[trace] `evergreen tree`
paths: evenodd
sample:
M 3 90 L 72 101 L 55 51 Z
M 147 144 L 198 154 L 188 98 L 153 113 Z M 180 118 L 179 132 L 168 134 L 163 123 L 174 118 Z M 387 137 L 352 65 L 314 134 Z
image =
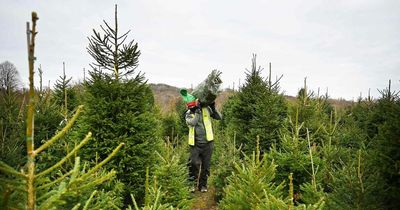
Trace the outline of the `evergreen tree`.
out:
M 178 209 L 180 208 L 175 208 L 170 204 L 166 203 L 162 203 L 161 201 L 163 197 L 161 190 L 161 187 L 150 187 L 150 191 L 149 194 L 151 194 L 151 204 L 150 201 L 143 206 L 144 207 L 139 207 L 133 195 L 131 193 L 131 197 L 134 208 L 133 209 L 131 205 L 128 205 L 128 210 L 133 210 L 131 209 L 140 210 L 154 210 L 152 209 L 161 210 L 173 210 Z
M 180 157 L 185 151 L 186 145 L 182 145 L 174 148 L 172 144 L 167 141 L 164 145 L 164 147 L 159 154 L 157 151 L 158 159 L 155 169 L 154 167 L 154 180 L 152 185 L 156 187 L 160 187 L 162 192 L 162 196 L 160 200 L 161 203 L 167 203 L 171 205 L 180 209 L 189 209 L 190 200 L 189 189 L 189 183 L 187 177 L 187 165 L 186 161 L 182 161 Z
M 382 96 L 377 100 L 373 100 L 369 97 L 364 100 L 360 98 L 346 113 L 345 117 L 341 123 L 345 125 L 338 136 L 340 139 L 341 146 L 347 148 L 352 155 L 347 155 L 348 158 L 342 161 L 337 170 L 331 172 L 335 178 L 332 187 L 333 191 L 332 198 L 336 205 L 354 205 L 348 201 L 353 200 L 357 200 L 355 208 L 368 209 L 395 209 L 400 205 L 396 196 L 399 192 L 399 168 L 397 163 L 400 159 L 398 153 L 400 146 L 398 139 L 400 127 L 399 115 L 400 111 L 399 97 L 398 92 L 391 90 L 389 80 L 389 87 L 381 91 Z M 339 196 L 344 194 L 349 195 L 348 197 Z M 360 157 L 355 157 L 354 154 L 360 154 Z M 347 186 L 359 186 L 356 188 Z M 353 161 L 360 159 L 360 162 Z M 341 157 L 347 157 L 342 154 Z
M 329 121 L 329 117 L 331 113 L 334 113 L 333 108 L 328 102 L 328 95 L 315 95 L 314 91 L 309 91 L 306 83 L 306 79 L 304 79 L 304 87 L 299 90 L 297 97 L 296 103 L 292 106 L 289 107 L 289 113 L 293 120 L 296 116 L 299 123 L 304 123 L 304 125 L 301 129 L 299 135 L 305 139 L 307 134 L 306 129 L 308 129 L 312 135 L 315 140 L 316 138 L 319 144 L 327 136 L 324 136 L 323 128 Z
M 328 194 L 327 205 L 328 209 L 372 209 L 385 209 L 379 201 L 379 197 L 377 193 L 382 191 L 383 186 L 379 186 L 379 175 L 378 171 L 374 169 L 372 163 L 365 158 L 367 155 L 366 151 L 360 149 L 355 154 L 353 159 L 341 163 L 341 165 L 329 173 L 333 176 L 333 178 L 330 184 L 331 189 Z
M 391 88 L 391 81 L 389 81 L 389 86 L 385 89 L 381 91 L 382 96 L 376 103 L 370 122 L 374 126 L 376 126 L 376 133 L 371 144 L 371 158 L 373 165 L 378 171 L 382 180 L 383 191 L 381 191 L 381 201 L 387 209 L 395 209 L 400 206 L 400 202 L 397 198 L 400 193 L 400 152 L 400 104 L 400 91 L 393 91 Z
M 114 158 L 112 165 L 118 166 L 117 171 L 117 176 L 126 186 L 125 198 L 128 199 L 129 191 L 134 194 L 136 198 L 143 198 L 143 184 L 145 180 L 145 171 L 146 167 L 150 167 L 154 164 L 155 158 L 154 150 L 159 146 L 159 123 L 156 115 L 153 111 L 154 105 L 154 99 L 151 90 L 143 81 L 144 77 L 122 81 L 116 80 L 106 75 L 97 74 L 96 72 L 91 72 L 91 80 L 86 84 L 87 96 L 85 104 L 87 108 L 81 124 L 81 129 L 89 129 L 93 131 L 93 135 L 95 142 L 85 148 L 85 155 L 96 154 L 102 158 L 116 145 L 122 142 L 126 144 L 122 152 Z
M 62 114 L 65 118 L 68 116 L 69 112 L 73 111 L 73 109 L 79 105 L 77 95 L 72 85 L 71 84 L 72 77 L 67 78 L 66 74 L 65 73 L 65 64 L 63 61 L 63 75 L 59 77 L 56 81 L 54 85 L 54 88 L 53 99 L 57 106 L 61 107 Z
M 296 202 L 300 202 L 300 193 L 301 195 L 300 185 L 311 182 L 315 190 L 319 187 L 320 181 L 318 178 L 319 170 L 323 164 L 320 158 L 314 139 L 310 139 L 310 135 L 307 135 L 306 138 L 301 137 L 300 132 L 305 123 L 300 124 L 297 117 L 293 120 L 289 117 L 288 128 L 283 127 L 280 131 L 280 140 L 279 147 L 274 146 L 268 154 L 268 158 L 271 162 L 273 159 L 278 166 L 276 176 L 278 181 L 282 181 L 286 180 L 288 174 L 292 173 L 294 197 Z
M 169 140 L 174 140 L 177 135 L 177 129 L 178 117 L 175 112 L 170 112 L 168 113 L 163 115 L 161 121 L 162 119 L 162 135 L 163 137 L 168 139 Z
M 57 132 L 57 129 L 65 125 L 65 122 L 63 124 L 63 117 L 66 121 L 67 116 L 63 116 L 61 108 L 52 100 L 53 92 L 50 88 L 42 89 L 42 76 L 43 72 L 41 67 L 39 67 L 39 90 L 36 89 L 35 94 L 35 107 L 36 111 L 35 120 L 35 126 L 34 128 L 36 140 L 35 142 L 35 147 L 39 147 L 42 143 L 46 141 Z
M 240 157 L 241 153 L 241 147 L 237 148 L 236 141 L 236 133 L 231 137 L 226 134 L 222 132 L 217 132 L 217 140 L 214 144 L 214 150 L 212 160 L 213 171 L 212 173 L 214 178 L 212 180 L 215 188 L 216 200 L 218 201 L 222 199 L 224 195 L 223 189 L 225 188 L 228 182 L 226 178 L 231 175 L 234 170 L 234 164 L 241 164 L 242 161 Z
M 117 11 L 115 7 L 115 27 L 111 28 L 105 21 L 107 29 L 103 28 L 104 36 L 94 30 L 94 36 L 91 37 L 88 49 L 89 54 L 95 59 L 96 63 L 93 70 L 89 72 L 90 77 L 85 84 L 86 91 L 85 98 L 86 112 L 80 124 L 81 129 L 85 130 L 90 129 L 93 133 L 94 143 L 87 146 L 83 152 L 84 156 L 98 153 L 98 158 L 103 158 L 115 146 L 122 142 L 126 145 L 121 153 L 117 154 L 111 164 L 117 167 L 117 178 L 125 184 L 124 201 L 126 206 L 130 198 L 130 192 L 142 203 L 144 195 L 144 188 L 146 168 L 150 166 L 150 172 L 155 162 L 155 153 L 161 142 L 158 116 L 154 110 L 154 97 L 142 74 L 138 73 L 132 77 L 133 71 L 137 66 L 137 60 L 140 53 L 137 49 L 137 45 L 132 41 L 125 45 L 123 44 L 128 33 L 118 36 Z M 127 78 L 120 78 L 123 74 Z M 102 71 L 103 69 L 112 71 Z
M 187 139 L 188 131 L 189 130 L 185 119 L 185 114 L 187 110 L 187 107 L 184 101 L 182 100 L 178 100 L 176 103 L 175 109 L 177 116 L 177 133 L 181 138 L 182 136 L 185 140 Z M 183 142 L 187 143 L 186 141 Z
M 246 73 L 246 79 L 245 83 L 239 92 L 228 100 L 223 109 L 224 120 L 223 124 L 226 125 L 230 136 L 235 130 L 237 135 L 238 144 L 243 144 L 243 150 L 248 153 L 254 150 L 256 137 L 260 135 L 260 143 L 262 150 L 267 150 L 272 144 L 277 142 L 278 138 L 278 130 L 284 123 L 287 113 L 287 106 L 283 95 L 279 94 L 279 79 L 274 83 L 271 82 L 270 76 L 268 81 L 265 81 L 261 75 L 262 68 L 256 66 L 256 56 L 254 55 L 252 62 L 252 69 Z
M 224 189 L 225 196 L 221 201 L 219 207 L 222 209 L 236 209 L 240 210 L 251 209 L 255 209 L 262 201 L 266 196 L 265 192 L 279 198 L 282 198 L 283 182 L 277 186 L 274 182 L 276 166 L 273 162 L 267 160 L 266 156 L 261 157 L 260 152 L 257 147 L 257 151 L 253 153 L 250 157 L 245 156 L 245 161 L 241 164 L 235 163 L 235 169 L 231 175 L 227 178 L 228 184 Z
M 185 114 L 187 110 L 186 105 L 182 100 L 178 100 L 175 102 L 175 106 L 173 110 L 173 111 L 170 112 L 163 115 L 162 120 L 163 133 L 163 137 L 168 137 L 176 147 L 179 143 L 175 141 L 177 141 L 186 143 L 188 132 L 188 127 L 185 120 L 184 115 Z
M 113 76 L 117 80 L 122 76 L 128 76 L 133 73 L 136 68 L 138 64 L 138 59 L 140 55 L 140 51 L 138 49 L 138 44 L 132 40 L 126 44 L 125 44 L 129 31 L 123 34 L 124 35 L 119 35 L 117 16 L 117 5 L 115 5 L 115 25 L 113 29 L 107 22 L 103 20 L 106 27 L 101 26 L 104 35 L 101 34 L 94 29 L 93 30 L 94 35 L 89 38 L 89 45 L 87 49 L 90 55 L 94 58 L 95 62 L 91 64 L 92 68 L 97 70 L 104 69 L 108 71 L 111 71 Z
M 0 189 L 1 196 L 0 199 L 1 209 L 21 209 L 25 208 L 29 210 L 40 209 L 63 209 L 67 208 L 78 209 L 82 204 L 80 199 L 85 198 L 83 209 L 87 209 L 90 205 L 94 205 L 94 208 L 109 208 L 119 201 L 112 194 L 102 193 L 103 197 L 99 199 L 94 198 L 97 192 L 94 187 L 111 179 L 115 176 L 115 171 L 97 173 L 118 151 L 124 145 L 121 144 L 112 151 L 110 155 L 103 159 L 92 168 L 81 167 L 80 161 L 80 157 L 76 156 L 78 150 L 90 140 L 91 132 L 87 133 L 86 137 L 65 156 L 61 158 L 56 164 L 44 169 L 37 169 L 37 159 L 44 153 L 41 153 L 63 137 L 73 125 L 82 109 L 81 105 L 65 127 L 38 148 L 35 148 L 34 139 L 34 117 L 36 112 L 35 108 L 34 69 L 34 62 L 35 58 L 34 53 L 36 30 L 36 22 L 38 19 L 36 12 L 32 12 L 32 19 L 33 25 L 31 29 L 27 26 L 28 36 L 29 68 L 29 97 L 26 121 L 26 151 L 27 163 L 20 171 L 0 160 L 0 178 L 1 182 Z M 76 155 L 74 167 L 65 172 L 56 173 L 57 171 L 72 155 Z
M 235 163 L 235 169 L 231 175 L 227 178 L 228 182 L 227 186 L 224 188 L 225 196 L 221 201 L 219 207 L 221 209 L 302 209 L 323 209 L 324 205 L 324 197 L 323 193 L 311 188 L 304 188 L 304 195 L 309 195 L 313 194 L 313 200 L 307 205 L 303 204 L 295 206 L 293 200 L 293 190 L 292 175 L 289 176 L 289 192 L 288 196 L 284 196 L 284 180 L 278 185 L 275 184 L 276 180 L 275 179 L 276 166 L 274 161 L 269 161 L 266 152 L 262 158 L 258 146 L 255 153 L 254 151 L 251 157 L 245 156 L 245 161 L 241 164 Z

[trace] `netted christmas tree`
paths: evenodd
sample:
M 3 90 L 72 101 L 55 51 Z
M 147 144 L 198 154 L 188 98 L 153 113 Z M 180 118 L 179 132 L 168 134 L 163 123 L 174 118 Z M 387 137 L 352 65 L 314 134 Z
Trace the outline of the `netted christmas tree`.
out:
M 217 97 L 220 92 L 221 92 L 220 87 L 222 83 L 222 81 L 220 78 L 221 72 L 215 69 L 208 75 L 206 79 L 195 87 L 191 94 L 201 101 L 203 104 L 207 105 L 213 103 Z

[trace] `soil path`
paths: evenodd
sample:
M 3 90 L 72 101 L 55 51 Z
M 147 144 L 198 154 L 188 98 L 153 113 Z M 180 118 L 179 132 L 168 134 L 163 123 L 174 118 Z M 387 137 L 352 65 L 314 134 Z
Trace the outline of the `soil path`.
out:
M 204 193 L 197 191 L 195 192 L 193 196 L 194 196 L 192 205 L 190 209 L 193 210 L 216 210 L 217 208 L 217 204 L 215 200 L 215 188 L 212 186 L 210 186 L 208 190 L 209 191 Z

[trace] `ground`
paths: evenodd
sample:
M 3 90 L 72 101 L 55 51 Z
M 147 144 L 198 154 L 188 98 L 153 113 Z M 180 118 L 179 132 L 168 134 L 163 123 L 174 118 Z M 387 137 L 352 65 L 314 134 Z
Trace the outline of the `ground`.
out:
M 194 196 L 192 205 L 190 209 L 193 210 L 216 210 L 217 208 L 217 204 L 215 200 L 215 189 L 212 185 L 208 188 L 208 192 L 203 193 L 198 191 L 197 191 L 192 195 Z

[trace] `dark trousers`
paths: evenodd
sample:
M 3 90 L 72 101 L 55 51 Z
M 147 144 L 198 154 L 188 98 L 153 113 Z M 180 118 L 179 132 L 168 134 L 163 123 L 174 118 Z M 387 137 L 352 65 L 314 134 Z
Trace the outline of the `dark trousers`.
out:
M 194 146 L 190 146 L 189 175 L 189 179 L 195 181 L 197 187 L 197 181 L 198 183 L 198 187 L 199 189 L 204 186 L 205 188 L 207 185 L 207 181 L 208 177 L 210 174 L 210 167 L 211 159 L 213 148 L 213 141 L 203 144 L 197 144 Z M 199 175 L 200 173 L 200 177 L 198 177 Z

